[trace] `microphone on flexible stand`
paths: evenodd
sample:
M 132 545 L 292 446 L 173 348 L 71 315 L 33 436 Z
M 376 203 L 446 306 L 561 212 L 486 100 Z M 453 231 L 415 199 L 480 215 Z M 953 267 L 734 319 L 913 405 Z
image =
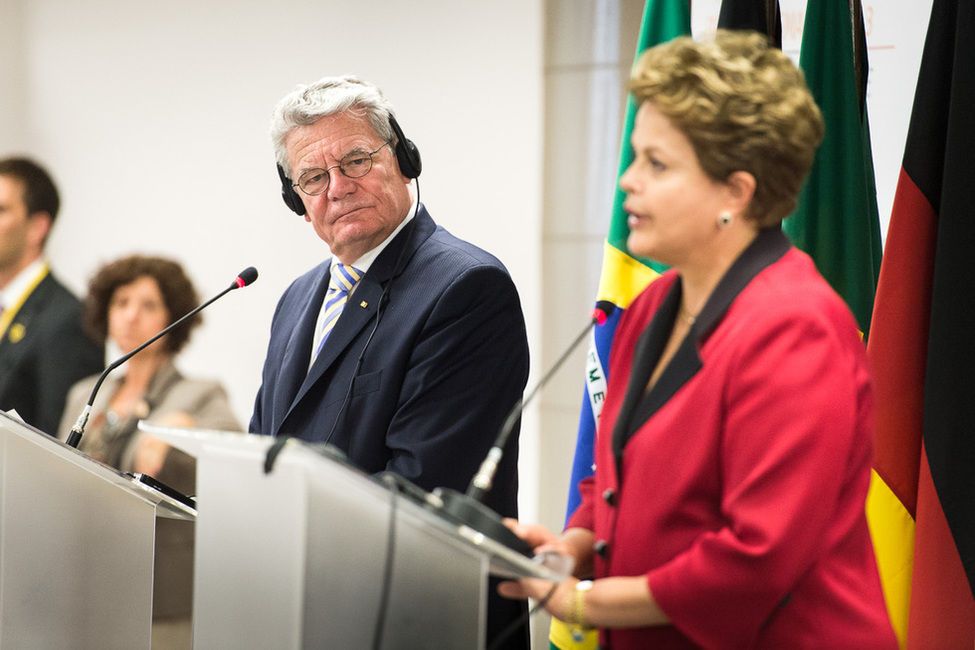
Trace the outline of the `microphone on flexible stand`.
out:
M 527 396 L 517 402 L 504 421 L 495 441 L 470 484 L 465 494 L 446 488 L 436 488 L 433 493 L 442 500 L 442 511 L 455 520 L 531 558 L 532 548 L 504 525 L 500 516 L 488 507 L 483 502 L 491 488 L 509 436 L 527 405 L 546 384 L 587 335 L 593 326 L 603 324 L 617 307 L 609 301 L 598 301 L 592 312 L 591 320 Z
M 258 278 L 258 271 L 253 267 L 248 267 L 240 273 L 229 287 L 174 322 L 140 346 L 111 363 L 101 374 L 95 384 L 85 408 L 72 428 L 66 440 L 67 445 L 76 448 L 79 444 L 91 412 L 93 403 L 97 393 L 108 374 L 136 354 L 209 305 L 229 292 L 252 284 Z

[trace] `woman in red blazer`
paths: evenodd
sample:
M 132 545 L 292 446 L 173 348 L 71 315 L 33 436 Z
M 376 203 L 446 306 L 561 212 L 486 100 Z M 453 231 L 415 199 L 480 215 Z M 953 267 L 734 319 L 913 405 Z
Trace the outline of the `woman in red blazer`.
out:
M 886 610 L 863 508 L 870 478 L 873 411 L 870 371 L 854 317 L 818 273 L 810 258 L 790 245 L 779 224 L 792 210 L 823 133 L 822 117 L 792 61 L 758 35 L 719 31 L 711 43 L 682 38 L 648 50 L 635 67 L 630 86 L 639 108 L 631 141 L 636 158 L 619 183 L 627 194 L 630 251 L 672 267 L 633 302 L 621 319 L 611 353 L 608 392 L 597 433 L 595 476 L 581 483 L 582 502 L 560 538 L 539 527 L 510 523 L 530 544 L 571 554 L 576 561 L 576 576 L 557 586 L 545 604 L 549 612 L 577 628 L 598 627 L 603 648 L 897 648 Z M 538 580 L 503 585 L 506 596 L 544 599 L 553 586 Z

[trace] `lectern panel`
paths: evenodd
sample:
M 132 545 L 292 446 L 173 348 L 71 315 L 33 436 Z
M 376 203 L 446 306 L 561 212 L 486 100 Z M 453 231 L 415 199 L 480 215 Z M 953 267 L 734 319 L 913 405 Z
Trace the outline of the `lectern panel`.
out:
M 0 648 L 148 648 L 150 639 L 155 505 L 120 485 L 114 472 L 44 434 L 4 416 L 0 417 Z

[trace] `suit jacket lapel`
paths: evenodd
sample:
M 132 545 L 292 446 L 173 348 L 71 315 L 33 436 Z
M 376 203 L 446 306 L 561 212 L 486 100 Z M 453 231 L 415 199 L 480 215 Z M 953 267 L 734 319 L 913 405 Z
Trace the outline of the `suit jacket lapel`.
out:
M 668 292 L 648 326 L 641 336 L 635 349 L 627 391 L 614 429 L 612 442 L 617 468 L 621 468 L 623 451 L 626 443 L 639 427 L 644 422 L 670 399 L 701 367 L 701 362 L 697 355 L 693 328 L 683 341 L 675 354 L 651 390 L 646 393 L 646 387 L 668 340 L 682 295 L 682 285 L 679 277 Z
M 287 335 L 289 339 L 279 366 L 279 377 L 275 392 L 281 397 L 274 400 L 275 410 L 271 419 L 274 428 L 271 435 L 277 435 L 279 429 L 295 401 L 307 373 L 314 331 L 321 306 L 329 280 L 329 265 L 327 261 L 321 265 L 320 276 L 316 278 L 309 298 L 304 308 L 293 322 L 293 329 Z
M 56 287 L 54 277 L 46 270 L 44 274 L 36 283 L 20 305 L 8 306 L 8 311 L 14 312 L 11 320 L 7 328 L 3 333 L 2 341 L 9 344 L 10 334 L 19 326 L 26 335 L 34 318 L 41 310 L 47 306 Z
M 304 377 L 294 401 L 296 405 L 326 371 L 346 349 L 375 314 L 383 288 L 381 283 L 370 277 L 368 272 L 360 280 L 351 296 L 350 296 L 319 355 Z M 311 353 L 309 341 L 313 334 L 309 331 L 305 337 L 308 354 L 304 357 L 306 368 Z M 317 322 L 318 309 L 314 315 Z
M 657 310 L 635 349 L 632 369 L 625 398 L 613 432 L 613 448 L 618 468 L 622 467 L 622 456 L 625 445 L 641 426 L 675 395 L 677 391 L 703 367 L 698 351 L 699 346 L 720 322 L 736 297 L 759 272 L 782 257 L 792 245 L 779 227 L 761 230 L 758 236 L 731 266 L 712 293 L 691 329 L 651 390 L 644 395 L 651 374 L 656 366 L 674 322 L 682 293 L 682 285 L 679 277 Z
M 431 235 L 436 227 L 424 207 L 420 204 L 418 213 L 382 252 L 356 286 L 331 332 L 323 349 L 305 376 L 299 379 L 300 385 L 291 406 L 292 411 L 306 394 L 346 350 L 359 334 L 373 319 L 380 305 L 385 287 L 392 277 L 401 273 L 421 243 Z M 303 317 L 300 332 L 295 332 L 306 349 L 304 368 L 310 359 L 312 334 L 321 305 L 321 299 L 317 299 L 312 315 Z M 326 271 L 321 297 L 327 288 L 328 276 Z M 289 349 L 301 349 L 301 345 L 289 345 Z M 310 317 L 311 329 L 304 327 Z
M 0 337 L 0 359 L 2 368 L 12 368 L 18 364 L 31 347 L 32 334 L 35 318 L 47 305 L 56 287 L 55 281 L 52 275 L 47 270 L 42 278 L 31 291 L 13 315 L 12 319 Z M 0 387 L 5 386 L 16 378 L 13 372 L 0 372 Z

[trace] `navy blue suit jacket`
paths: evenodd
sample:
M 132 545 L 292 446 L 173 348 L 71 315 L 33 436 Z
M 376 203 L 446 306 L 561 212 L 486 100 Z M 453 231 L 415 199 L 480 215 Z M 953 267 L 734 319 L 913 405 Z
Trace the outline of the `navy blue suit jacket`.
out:
M 294 281 L 281 297 L 272 320 L 270 342 L 249 431 L 276 436 L 290 435 L 309 442 L 328 442 L 344 451 L 354 465 L 369 473 L 393 471 L 428 491 L 440 486 L 464 492 L 493 443 L 508 412 L 521 397 L 527 380 L 529 361 L 525 323 L 517 291 L 506 269 L 495 257 L 438 227 L 421 204 L 416 217 L 401 230 L 360 280 L 312 367 L 308 369 L 314 329 L 329 279 L 329 260 Z M 510 437 L 486 504 L 504 516 L 517 517 L 518 429 Z M 522 604 L 490 594 L 488 640 L 524 609 Z M 528 647 L 525 635 L 517 635 L 505 647 Z M 383 302 L 377 327 L 377 310 Z
M 272 321 L 269 345 L 250 429 L 261 434 L 294 436 L 309 442 L 328 442 L 345 451 L 352 463 L 370 474 L 391 470 L 427 490 L 443 486 L 464 491 L 493 442 L 507 413 L 522 395 L 528 375 L 528 351 L 524 319 L 516 289 L 504 266 L 494 257 L 438 227 L 421 204 L 417 215 L 378 257 L 356 287 L 312 368 L 308 369 L 314 330 L 329 278 L 328 260 L 294 281 L 281 297 Z M 503 515 L 515 514 L 517 433 L 511 438 L 489 503 Z M 377 327 L 376 315 L 384 289 L 387 293 Z

